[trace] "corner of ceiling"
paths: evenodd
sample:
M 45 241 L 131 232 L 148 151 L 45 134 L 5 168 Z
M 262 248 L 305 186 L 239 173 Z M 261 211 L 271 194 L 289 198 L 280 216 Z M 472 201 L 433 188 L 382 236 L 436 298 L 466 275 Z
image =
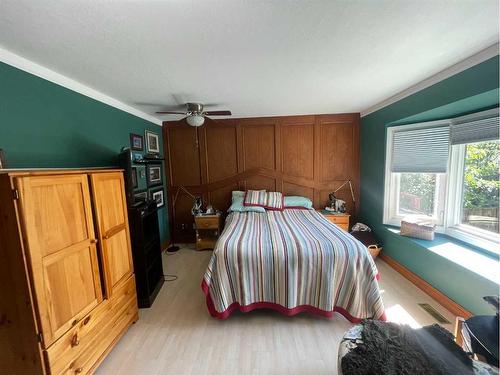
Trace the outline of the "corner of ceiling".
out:
M 118 100 L 79 82 L 36 63 L 7 50 L 0 46 L 0 62 L 7 64 L 24 71 L 86 96 L 148 121 L 157 125 L 162 126 L 162 120 L 135 108 Z
M 420 91 L 450 77 L 468 69 L 498 55 L 499 55 L 499 42 L 496 43 L 465 59 L 412 86 L 360 112 L 362 117 L 366 116 Z

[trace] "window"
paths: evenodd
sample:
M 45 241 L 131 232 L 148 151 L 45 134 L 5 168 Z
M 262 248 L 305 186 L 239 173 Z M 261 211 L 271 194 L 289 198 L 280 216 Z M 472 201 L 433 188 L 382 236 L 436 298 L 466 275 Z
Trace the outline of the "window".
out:
M 500 158 L 499 126 L 498 109 L 455 119 L 388 128 L 384 224 L 399 225 L 402 219 L 415 219 L 436 224 L 440 231 L 499 254 L 500 232 L 499 224 L 500 184 L 499 180 Z
M 388 136 L 388 163 L 386 173 L 386 206 L 385 223 L 399 225 L 403 218 L 421 219 L 431 223 L 442 225 L 444 218 L 444 208 L 445 202 L 447 169 L 449 148 L 449 122 L 433 122 L 429 123 L 389 128 Z
M 499 191 L 500 145 L 499 141 L 486 141 L 488 142 L 470 143 L 465 145 L 465 149 L 464 172 L 462 177 L 463 183 L 461 198 L 462 203 L 460 217 L 460 225 L 464 225 L 495 233 L 500 235 L 499 224 Z
M 399 225 L 401 220 L 405 218 L 422 219 L 437 224 L 441 224 L 443 219 L 443 214 L 444 196 L 446 185 L 446 175 L 435 173 L 392 173 L 392 177 L 391 186 L 393 190 L 392 194 L 392 199 L 389 213 L 391 224 Z

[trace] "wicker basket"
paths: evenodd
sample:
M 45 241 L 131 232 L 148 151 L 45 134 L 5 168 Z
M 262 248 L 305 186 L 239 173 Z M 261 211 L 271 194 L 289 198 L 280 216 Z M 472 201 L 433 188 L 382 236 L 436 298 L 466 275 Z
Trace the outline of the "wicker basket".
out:
M 436 225 L 404 221 L 404 219 L 401 223 L 400 234 L 403 236 L 412 237 L 420 239 L 429 240 L 434 240 L 435 226 Z
M 376 259 L 379 254 L 382 250 L 382 247 L 380 247 L 376 245 L 369 245 L 367 248 L 373 259 Z

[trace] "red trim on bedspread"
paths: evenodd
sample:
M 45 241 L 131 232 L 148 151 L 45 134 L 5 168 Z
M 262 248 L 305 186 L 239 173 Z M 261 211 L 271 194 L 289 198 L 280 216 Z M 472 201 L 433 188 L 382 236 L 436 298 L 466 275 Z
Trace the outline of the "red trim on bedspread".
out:
M 289 316 L 293 316 L 302 312 L 306 312 L 312 314 L 330 318 L 337 312 L 344 316 L 348 320 L 353 323 L 357 323 L 361 322 L 362 318 L 353 317 L 344 309 L 340 307 L 334 307 L 333 311 L 325 311 L 309 305 L 302 305 L 290 309 L 278 304 L 269 302 L 258 302 L 242 306 L 237 302 L 233 303 L 224 312 L 218 312 L 215 308 L 209 291 L 209 287 L 205 280 L 203 280 L 201 286 L 203 291 L 206 296 L 206 301 L 207 307 L 211 316 L 222 320 L 227 319 L 236 309 L 244 313 L 259 309 L 270 309 L 279 312 L 284 315 Z M 379 320 L 386 321 L 385 311 Z M 377 274 L 377 280 L 380 278 L 380 274 Z

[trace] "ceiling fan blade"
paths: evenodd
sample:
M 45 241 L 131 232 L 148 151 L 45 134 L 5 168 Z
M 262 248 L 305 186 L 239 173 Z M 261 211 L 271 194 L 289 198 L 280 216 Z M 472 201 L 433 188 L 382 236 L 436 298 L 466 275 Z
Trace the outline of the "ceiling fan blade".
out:
M 204 115 L 209 116 L 228 116 L 232 115 L 231 111 L 227 110 L 222 110 L 220 111 L 208 111 L 204 112 Z
M 154 113 L 159 114 L 180 114 L 184 115 L 186 114 L 185 112 L 171 111 L 159 111 Z

